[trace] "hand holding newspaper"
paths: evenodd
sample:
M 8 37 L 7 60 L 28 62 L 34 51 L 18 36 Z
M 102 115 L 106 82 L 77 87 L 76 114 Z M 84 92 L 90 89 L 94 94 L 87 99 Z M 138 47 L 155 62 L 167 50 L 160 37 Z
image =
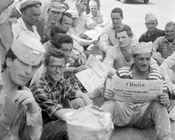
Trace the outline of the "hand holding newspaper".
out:
M 152 101 L 152 100 L 156 100 L 160 94 L 162 94 L 163 81 L 161 80 L 142 80 L 126 79 L 122 79 L 120 78 L 116 75 L 115 75 L 111 78 L 113 79 L 108 79 L 106 84 L 107 84 L 106 88 L 112 90 L 114 93 L 114 98 L 116 101 L 129 102 L 140 103 Z
M 109 68 L 103 63 L 97 59 L 92 55 L 90 55 L 87 61 L 85 67 L 88 69 L 86 69 L 75 74 L 75 75 L 78 79 L 88 92 L 92 92 L 93 91 L 99 87 L 103 85 L 109 72 Z

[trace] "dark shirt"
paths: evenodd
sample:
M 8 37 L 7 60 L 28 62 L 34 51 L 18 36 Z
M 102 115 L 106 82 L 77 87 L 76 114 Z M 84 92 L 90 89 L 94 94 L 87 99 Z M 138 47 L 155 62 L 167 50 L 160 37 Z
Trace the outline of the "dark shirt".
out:
M 142 34 L 139 39 L 139 42 L 151 42 L 149 41 L 154 42 L 158 37 L 163 36 L 165 35 L 165 32 L 162 30 L 156 28 L 154 32 L 150 35 L 149 36 L 148 31 Z
M 40 79 L 32 84 L 31 86 L 31 90 L 33 93 L 36 100 L 39 104 L 42 110 L 43 120 L 44 123 L 51 121 L 56 119 L 53 115 L 56 111 L 62 108 L 63 108 L 65 99 L 68 97 L 70 99 L 71 99 L 75 98 L 76 90 L 72 88 L 73 87 L 69 85 L 66 80 L 62 80 L 57 83 L 55 87 L 53 84 L 52 84 L 50 79 L 47 75 L 45 71 L 44 71 Z

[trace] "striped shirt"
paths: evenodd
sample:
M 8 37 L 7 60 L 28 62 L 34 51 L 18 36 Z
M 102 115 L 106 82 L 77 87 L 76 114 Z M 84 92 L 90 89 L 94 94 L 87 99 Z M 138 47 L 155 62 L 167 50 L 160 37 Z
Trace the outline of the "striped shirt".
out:
M 150 70 L 148 75 L 147 80 L 163 80 L 163 93 L 168 93 L 168 89 L 166 83 L 166 82 L 163 77 L 159 71 L 150 67 Z M 133 75 L 132 71 L 133 65 L 130 67 L 123 67 L 118 70 L 117 74 L 120 78 L 127 79 L 133 79 Z

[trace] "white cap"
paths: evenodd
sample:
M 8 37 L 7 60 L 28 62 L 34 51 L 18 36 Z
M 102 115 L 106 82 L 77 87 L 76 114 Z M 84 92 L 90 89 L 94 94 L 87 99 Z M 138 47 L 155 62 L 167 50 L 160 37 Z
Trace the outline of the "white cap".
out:
M 89 5 L 89 7 L 94 8 L 98 7 L 98 5 L 96 1 L 94 0 L 90 0 Z
M 78 11 L 76 10 L 68 10 L 67 12 L 71 14 L 72 16 L 72 18 L 78 18 L 79 16 Z
M 147 13 L 145 16 L 145 22 L 149 22 L 157 19 L 155 15 L 151 13 Z
M 150 53 L 152 52 L 152 42 L 147 42 L 149 43 L 143 42 L 133 45 L 132 52 L 133 54 L 137 54 Z
M 20 34 L 17 38 L 14 38 L 13 45 L 12 43 L 11 49 L 16 56 L 18 58 L 23 62 L 26 64 L 34 66 L 39 64 L 41 61 L 43 57 L 45 50 L 43 46 L 40 41 L 36 38 L 29 36 L 31 35 L 26 34 L 22 34 L 24 33 Z

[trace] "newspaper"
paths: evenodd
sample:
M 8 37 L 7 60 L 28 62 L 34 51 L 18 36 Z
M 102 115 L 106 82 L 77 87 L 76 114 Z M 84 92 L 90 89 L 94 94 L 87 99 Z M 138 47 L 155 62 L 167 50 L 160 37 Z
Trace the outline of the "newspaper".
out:
M 118 101 L 130 102 L 139 103 L 148 102 L 154 100 L 156 100 L 161 93 L 162 95 L 163 85 L 163 80 L 142 80 L 126 79 L 122 79 L 120 78 L 116 75 L 115 75 L 111 78 L 113 79 L 108 79 L 107 84 L 107 89 L 111 89 L 114 93 L 114 99 Z
M 87 61 L 85 67 L 88 69 L 86 69 L 75 74 L 75 75 L 87 91 L 90 92 L 94 91 L 94 90 L 104 84 L 105 81 L 109 71 L 108 67 L 103 63 L 96 58 L 95 56 L 91 55 L 90 55 Z

